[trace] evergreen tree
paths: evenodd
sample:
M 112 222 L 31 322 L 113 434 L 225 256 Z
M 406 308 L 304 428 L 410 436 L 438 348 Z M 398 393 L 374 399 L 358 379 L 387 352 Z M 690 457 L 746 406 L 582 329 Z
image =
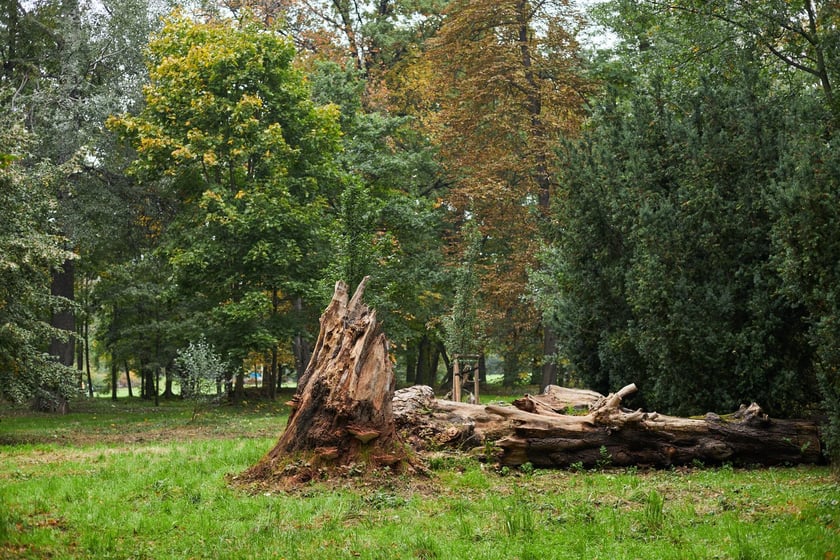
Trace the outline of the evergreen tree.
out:
M 557 206 L 559 228 L 557 242 L 546 254 L 551 280 L 561 286 L 557 298 L 546 294 L 546 278 L 541 276 L 540 302 L 555 320 L 561 336 L 561 349 L 584 384 L 605 392 L 636 381 L 648 407 L 686 414 L 733 407 L 746 400 L 758 401 L 773 414 L 800 414 L 814 399 L 815 375 L 804 305 L 784 295 L 785 279 L 778 274 L 773 210 L 778 206 L 779 163 L 786 160 L 790 141 L 807 129 L 806 121 L 790 118 L 790 100 L 802 94 L 795 80 L 786 85 L 763 45 L 753 40 L 727 41 L 733 31 L 729 22 L 690 11 L 671 18 L 652 18 L 635 4 L 621 4 L 619 59 L 607 60 L 600 70 L 606 85 L 584 140 L 575 147 L 565 173 L 563 203 Z

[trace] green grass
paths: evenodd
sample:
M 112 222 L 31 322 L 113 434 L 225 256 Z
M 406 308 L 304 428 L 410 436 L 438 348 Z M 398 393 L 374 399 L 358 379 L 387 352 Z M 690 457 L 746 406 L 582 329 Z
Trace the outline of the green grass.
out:
M 593 472 L 494 469 L 464 456 L 439 457 L 430 462 L 430 477 L 339 482 L 329 486 L 314 484 L 289 494 L 262 491 L 252 494 L 227 485 L 226 478 L 253 464 L 273 445 L 285 422 L 283 405 L 255 404 L 209 409 L 191 423 L 192 407 L 182 403 L 166 403 L 158 409 L 136 401 L 78 405 L 69 417 L 27 414 L 17 409 L 0 417 L 0 558 L 57 558 L 184 559 L 188 558 L 385 559 L 552 559 L 556 558 L 667 559 L 820 559 L 840 557 L 840 484 L 827 467 L 808 467 L 748 470 L 730 468 L 663 471 L 608 470 Z

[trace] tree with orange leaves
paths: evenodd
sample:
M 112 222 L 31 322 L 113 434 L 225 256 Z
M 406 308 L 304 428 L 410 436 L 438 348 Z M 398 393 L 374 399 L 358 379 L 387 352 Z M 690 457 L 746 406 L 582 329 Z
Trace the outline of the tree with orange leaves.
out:
M 555 343 L 551 331 L 542 328 L 536 309 L 526 301 L 528 275 L 539 247 L 557 177 L 556 151 L 562 138 L 576 133 L 583 118 L 583 91 L 588 87 L 581 75 L 574 32 L 578 20 L 568 1 L 492 0 L 456 0 L 450 4 L 438 33 L 430 42 L 417 76 L 430 76 L 424 80 L 429 111 L 425 122 L 440 151 L 441 159 L 453 188 L 447 200 L 458 222 L 475 221 L 483 237 L 478 269 L 481 307 L 479 314 L 489 337 L 505 357 L 505 382 L 510 385 L 520 372 L 519 360 L 543 332 L 543 384 L 553 381 L 556 375 L 551 358 Z M 456 234 L 453 254 L 461 254 L 463 243 Z

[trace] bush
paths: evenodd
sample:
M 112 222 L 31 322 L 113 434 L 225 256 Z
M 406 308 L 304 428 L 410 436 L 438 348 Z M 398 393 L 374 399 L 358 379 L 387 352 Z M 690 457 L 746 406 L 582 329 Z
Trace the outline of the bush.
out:
M 176 364 L 181 382 L 181 396 L 186 399 L 201 400 L 214 392 L 213 387 L 222 379 L 226 366 L 220 355 L 216 353 L 214 347 L 202 337 L 196 342 L 191 342 L 186 348 L 180 349 L 177 353 Z

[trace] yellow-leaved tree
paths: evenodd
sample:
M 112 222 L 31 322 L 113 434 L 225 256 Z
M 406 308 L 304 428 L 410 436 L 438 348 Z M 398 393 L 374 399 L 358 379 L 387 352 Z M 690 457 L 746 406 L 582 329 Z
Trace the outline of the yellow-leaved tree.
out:
M 324 238 L 327 199 L 342 181 L 334 159 L 341 146 L 337 106 L 318 106 L 311 100 L 309 86 L 302 72 L 294 66 L 295 49 L 289 39 L 246 18 L 239 22 L 217 19 L 199 23 L 175 12 L 148 46 L 151 83 L 144 88 L 145 106 L 139 114 L 111 118 L 108 125 L 130 143 L 137 155 L 132 170 L 145 182 L 162 184 L 176 202 L 177 212 L 163 234 L 162 249 L 177 272 L 177 285 L 188 295 L 207 339 L 238 365 L 237 386 L 242 386 L 242 361 L 254 351 L 268 356 L 271 367 L 265 386 L 272 397 L 278 374 L 278 352 L 301 328 L 301 310 L 329 257 L 328 240 Z

